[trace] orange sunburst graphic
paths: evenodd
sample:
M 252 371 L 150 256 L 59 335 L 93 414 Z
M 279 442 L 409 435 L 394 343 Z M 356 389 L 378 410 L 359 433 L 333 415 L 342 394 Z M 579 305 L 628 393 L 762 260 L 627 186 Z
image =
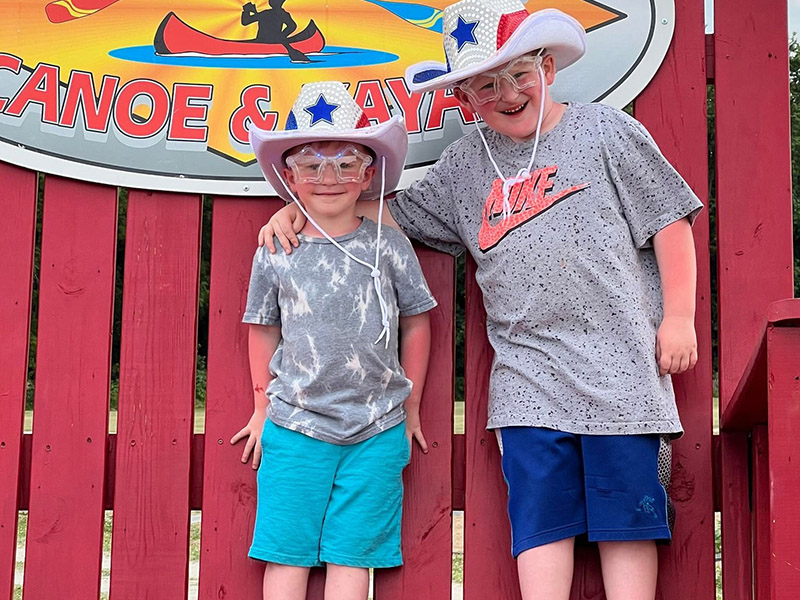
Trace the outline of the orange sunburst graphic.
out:
M 99 99 L 103 77 L 119 78 L 119 90 L 132 81 L 145 79 L 165 89 L 174 108 L 178 92 L 197 96 L 186 100 L 187 109 L 177 130 L 192 131 L 205 126 L 207 149 L 240 164 L 252 163 L 253 157 L 246 143 L 237 140 L 236 130 L 251 120 L 280 129 L 302 83 L 330 79 L 348 82 L 354 95 L 362 82 L 375 82 L 386 106 L 397 103 L 386 90 L 386 80 L 401 80 L 406 68 L 417 61 L 443 59 L 441 35 L 391 13 L 371 0 L 337 0 L 334 7 L 323 0 L 285 0 L 284 8 L 290 13 L 299 33 L 313 20 L 324 38 L 325 47 L 319 58 L 308 64 L 291 63 L 285 55 L 260 62 L 244 57 L 222 59 L 204 56 L 159 57 L 154 41 L 165 17 L 173 12 L 188 28 L 222 41 L 254 40 L 257 26 L 243 24 L 241 0 L 176 0 L 170 3 L 153 0 L 40 0 L 15 3 L 16 18 L 0 21 L 0 52 L 19 57 L 30 70 L 40 63 L 57 66 L 60 82 L 66 86 L 73 72 L 91 73 Z M 575 16 L 589 31 L 625 17 L 620 12 L 590 0 L 530 0 L 525 7 L 530 11 L 555 6 Z M 131 108 L 140 118 L 148 119 L 158 107 L 140 106 Z M 434 0 L 423 3 L 432 10 L 445 8 L 450 0 Z M 370 60 L 344 60 L 358 52 Z M 267 7 L 267 0 L 257 0 L 259 8 Z

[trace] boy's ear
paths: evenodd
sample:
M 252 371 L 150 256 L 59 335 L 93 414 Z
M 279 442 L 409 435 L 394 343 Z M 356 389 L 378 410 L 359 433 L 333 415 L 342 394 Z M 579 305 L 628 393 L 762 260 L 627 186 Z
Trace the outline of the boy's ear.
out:
M 376 166 L 370 166 L 365 169 L 364 176 L 361 185 L 362 191 L 366 191 L 370 186 L 374 177 L 376 170 Z
M 296 183 L 294 173 L 292 169 L 287 168 L 283 168 L 282 174 L 285 181 L 286 181 L 289 188 L 292 193 L 296 194 Z
M 472 105 L 470 97 L 462 90 L 457 87 L 453 89 L 453 95 L 462 107 L 472 112 L 477 112 L 475 107 Z
M 544 72 L 546 84 L 549 86 L 552 85 L 555 79 L 557 69 L 555 63 L 554 58 L 552 54 L 548 54 L 543 57 L 542 63 L 542 68 Z

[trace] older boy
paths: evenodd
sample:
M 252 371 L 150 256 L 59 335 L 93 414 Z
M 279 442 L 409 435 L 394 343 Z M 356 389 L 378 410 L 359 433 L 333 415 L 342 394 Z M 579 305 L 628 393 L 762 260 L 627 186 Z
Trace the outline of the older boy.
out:
M 370 569 L 401 565 L 400 528 L 402 501 L 402 471 L 409 460 L 412 436 L 427 451 L 418 414 L 427 365 L 430 336 L 427 312 L 435 306 L 410 243 L 401 233 L 355 215 L 356 200 L 383 197 L 383 188 L 395 186 L 402 171 L 408 139 L 401 118 L 372 127 L 340 82 L 322 82 L 304 86 L 288 118 L 286 132 L 251 130 L 251 141 L 261 168 L 278 193 L 301 204 L 309 219 L 300 233 L 304 245 L 292 254 L 255 252 L 244 322 L 251 323 L 249 349 L 255 408 L 249 423 L 231 439 L 232 444 L 247 437 L 242 462 L 253 452 L 253 467 L 258 469 L 258 509 L 250 557 L 265 561 L 264 600 L 304 600 L 309 567 L 327 563 L 325 600 L 367 600 Z
M 503 473 L 508 484 L 513 556 L 517 557 L 523 599 L 567 600 L 572 578 L 574 537 L 585 533 L 599 544 L 606 595 L 611 600 L 653 600 L 658 567 L 655 540 L 670 539 L 667 494 L 669 438 L 682 434 L 669 375 L 695 366 L 696 340 L 694 329 L 695 261 L 690 222 L 701 208 L 700 202 L 663 156 L 642 126 L 622 112 L 605 106 L 555 103 L 548 93 L 557 71 L 577 61 L 585 51 L 585 33 L 577 21 L 553 8 L 529 15 L 517 0 L 464 0 L 446 8 L 443 23 L 446 64 L 424 63 L 409 68 L 405 77 L 416 92 L 451 87 L 461 104 L 479 114 L 487 126 L 453 143 L 423 178 L 389 202 L 391 213 L 403 232 L 435 248 L 455 254 L 467 249 L 474 258 L 486 308 L 488 333 L 495 352 L 490 384 L 488 428 L 496 430 L 503 455 Z M 273 230 L 285 249 L 296 243 L 294 213 L 289 207 L 259 234 L 271 248 Z

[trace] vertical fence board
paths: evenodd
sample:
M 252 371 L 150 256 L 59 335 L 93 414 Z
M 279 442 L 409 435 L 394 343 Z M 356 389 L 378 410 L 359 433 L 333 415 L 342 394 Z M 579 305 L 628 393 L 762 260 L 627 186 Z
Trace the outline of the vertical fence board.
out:
M 3 192 L 0 196 L 0 318 L 0 327 L 4 340 L 0 347 L 0 598 L 10 598 L 13 594 L 17 532 L 17 491 L 20 480 L 19 475 L 26 390 L 31 297 L 36 217 L 37 173 L 0 162 L 0 179 L 3 183 Z
M 489 376 L 493 354 L 486 332 L 485 314 L 481 292 L 475 280 L 476 264 L 468 257 L 466 279 L 465 387 L 465 434 L 467 473 L 465 491 L 464 540 L 464 600 L 485 600 L 489 598 L 501 598 L 505 600 L 515 600 L 520 598 L 516 564 L 511 555 L 511 536 L 507 513 L 507 489 L 503 480 L 499 451 L 494 433 L 486 431 Z
M 111 597 L 115 600 L 139 599 L 170 600 L 185 597 L 188 577 L 189 479 L 193 417 L 201 206 L 200 197 L 131 190 L 128 202 L 123 305 L 123 316 L 112 554 Z
M 417 245 L 416 250 L 431 290 L 438 302 L 438 307 L 431 312 L 431 352 L 425 389 L 421 407 L 422 429 L 429 446 L 429 454 L 424 456 L 414 442 L 411 462 L 404 472 L 403 535 L 403 568 L 375 571 L 375 600 L 403 600 L 413 598 L 450 599 L 452 580 L 452 470 L 454 343 L 454 301 L 455 287 L 454 258 Z
M 770 490 L 768 428 L 766 424 L 761 424 L 753 428 L 752 435 L 751 454 L 752 468 L 751 491 L 753 502 L 752 520 L 753 562 L 754 600 L 770 600 Z
M 698 362 L 695 369 L 673 378 L 677 403 L 685 435 L 673 444 L 673 477 L 670 491 L 677 513 L 672 545 L 660 548 L 659 593 L 662 598 L 682 598 L 713 599 L 715 595 L 714 566 L 714 530 L 712 460 L 712 368 L 709 215 L 707 208 L 698 217 L 693 227 L 697 257 L 696 329 L 698 342 Z M 704 6 L 694 0 L 677 0 L 675 4 L 677 26 L 670 49 L 657 74 L 635 103 L 635 116 L 648 128 L 664 154 L 687 181 L 704 204 L 708 208 L 708 162 L 705 55 Z
M 800 426 L 800 340 L 800 326 L 795 322 L 793 327 L 769 326 L 768 331 L 769 428 L 770 518 L 771 600 L 794 600 L 800 597 L 800 515 L 797 510 L 797 500 L 800 495 L 800 450 L 797 439 Z
M 240 322 L 246 302 L 252 260 L 259 228 L 283 202 L 221 197 L 214 199 L 213 210 L 209 316 L 204 472 L 199 599 L 204 600 L 255 598 L 259 596 L 263 574 L 263 564 L 246 558 L 252 536 L 256 505 L 256 475 L 250 464 L 241 465 L 243 442 L 234 447 L 229 442 L 234 433 L 246 424 L 253 411 L 253 399 L 248 360 L 248 327 Z
M 24 593 L 25 600 L 74 597 L 97 598 L 99 593 L 102 550 L 104 472 L 108 414 L 117 222 L 116 189 L 49 176 L 45 188 L 41 257 L 34 427 Z M 64 556 L 74 556 L 72 561 L 63 561 Z
M 748 462 L 749 446 L 748 433 L 724 433 L 720 433 L 720 447 L 722 479 L 722 502 L 721 511 L 722 533 L 722 571 L 723 595 L 726 600 L 747 600 L 751 599 L 752 577 L 751 552 L 751 524 Z
M 717 0 L 715 14 L 715 66 L 718 262 L 719 293 L 720 403 L 722 411 L 726 407 L 755 348 L 769 302 L 792 296 L 792 225 L 787 23 L 787 4 L 785 0 Z M 751 84 L 742 85 L 745 72 Z M 752 118 L 756 110 L 760 118 Z

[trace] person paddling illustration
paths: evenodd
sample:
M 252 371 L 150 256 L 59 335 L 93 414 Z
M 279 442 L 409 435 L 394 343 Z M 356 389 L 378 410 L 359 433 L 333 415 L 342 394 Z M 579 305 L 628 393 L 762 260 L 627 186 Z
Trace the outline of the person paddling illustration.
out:
M 259 11 L 253 2 L 248 2 L 242 6 L 241 25 L 246 26 L 258 22 L 258 30 L 255 41 L 266 43 L 278 43 L 283 45 L 286 49 L 291 62 L 306 63 L 312 62 L 306 55 L 290 45 L 289 36 L 297 30 L 297 25 L 288 12 L 283 7 L 285 0 L 269 0 L 269 9 Z

